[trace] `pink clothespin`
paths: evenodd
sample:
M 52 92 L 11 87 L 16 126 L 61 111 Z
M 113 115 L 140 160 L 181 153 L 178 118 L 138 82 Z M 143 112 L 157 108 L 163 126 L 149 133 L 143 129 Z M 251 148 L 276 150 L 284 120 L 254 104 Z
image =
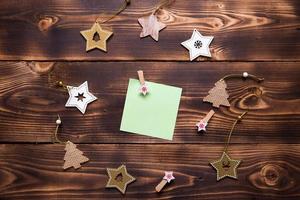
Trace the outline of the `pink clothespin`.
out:
M 156 187 L 156 189 L 155 187 L 156 192 L 160 192 L 166 184 L 171 182 L 171 181 L 175 179 L 174 175 L 173 177 L 173 172 L 171 171 L 165 171 L 165 175 L 161 181 Z
M 144 75 L 143 76 L 143 72 L 144 71 L 141 70 L 137 71 L 140 83 L 140 85 L 139 92 L 145 96 L 148 92 L 149 94 L 149 89 L 145 82 Z
M 215 113 L 214 110 L 210 110 L 208 114 L 201 120 L 196 124 L 197 128 L 198 128 L 198 132 L 202 131 L 206 131 L 206 127 L 208 123 L 208 122 Z

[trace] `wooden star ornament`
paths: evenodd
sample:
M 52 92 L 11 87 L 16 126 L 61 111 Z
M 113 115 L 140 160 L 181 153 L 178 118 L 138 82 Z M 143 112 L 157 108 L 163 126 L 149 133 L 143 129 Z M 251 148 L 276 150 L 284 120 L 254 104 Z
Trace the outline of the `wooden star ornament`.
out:
M 128 173 L 125 165 L 122 165 L 116 169 L 112 168 L 107 168 L 107 172 L 109 177 L 109 179 L 107 183 L 106 188 L 115 188 L 119 190 L 122 194 L 125 194 L 127 187 L 127 185 L 135 181 L 136 179 Z
M 140 37 L 142 38 L 147 36 L 151 36 L 155 41 L 158 41 L 159 37 L 159 31 L 160 31 L 166 27 L 167 26 L 163 23 L 158 21 L 157 17 L 153 14 L 151 14 L 151 15 L 147 17 L 139 18 L 138 21 L 139 23 L 142 27 L 143 28 L 141 34 L 140 32 Z
M 217 181 L 218 181 L 226 177 L 237 179 L 237 168 L 239 165 L 241 161 L 239 160 L 234 160 L 229 157 L 226 152 L 223 152 L 223 153 L 220 159 L 212 162 L 210 163 L 212 166 L 217 172 Z
M 77 87 L 71 86 L 67 86 L 67 89 L 69 94 L 69 98 L 65 105 L 67 107 L 76 107 L 80 110 L 82 114 L 84 114 L 86 110 L 88 104 L 98 99 L 91 93 L 89 91 L 88 86 L 88 82 L 86 81 Z
M 189 50 L 190 57 L 190 61 L 191 61 L 195 59 L 199 56 L 211 57 L 211 52 L 210 54 L 209 46 L 212 41 L 214 37 L 212 36 L 204 36 L 199 32 L 195 29 L 194 30 L 192 36 L 190 39 L 185 41 L 181 43 L 183 46 Z
M 97 48 L 105 52 L 107 52 L 106 43 L 113 33 L 113 32 L 108 31 L 101 28 L 100 24 L 97 22 L 95 22 L 91 29 L 84 30 L 80 32 L 82 36 L 86 39 L 86 51 L 89 51 L 95 48 Z M 96 37 L 97 35 L 97 39 Z

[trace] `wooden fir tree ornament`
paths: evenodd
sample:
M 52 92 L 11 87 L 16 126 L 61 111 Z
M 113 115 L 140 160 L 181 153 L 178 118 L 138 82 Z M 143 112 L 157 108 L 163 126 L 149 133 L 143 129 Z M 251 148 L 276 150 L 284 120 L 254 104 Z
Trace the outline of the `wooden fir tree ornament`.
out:
M 78 149 L 77 149 L 75 144 L 69 141 L 66 142 L 65 150 L 66 152 L 64 158 L 65 162 L 63 166 L 63 169 L 67 169 L 71 167 L 73 167 L 76 169 L 80 168 L 82 163 L 89 161 L 89 160 L 85 155 L 84 157 L 83 152 Z
M 75 169 L 77 169 L 81 167 L 81 164 L 86 162 L 90 160 L 85 156 L 84 157 L 83 152 L 78 149 L 77 148 L 75 144 L 69 141 L 65 142 L 60 140 L 57 135 L 58 134 L 58 130 L 62 122 L 60 117 L 58 114 L 58 117 L 56 121 L 56 129 L 52 138 L 53 143 L 63 144 L 67 145 L 65 147 L 66 154 L 65 152 L 64 161 L 65 161 L 63 167 L 61 167 L 65 170 L 72 167 Z
M 205 96 L 203 100 L 204 102 L 208 102 L 212 103 L 213 106 L 219 108 L 220 105 L 227 106 L 228 106 L 229 108 L 230 104 L 228 100 L 229 95 L 228 94 L 226 90 L 227 85 L 226 84 L 224 80 L 221 80 L 215 83 L 215 87 L 208 91 L 209 95 Z
M 215 83 L 215 87 L 210 90 L 209 91 L 207 96 L 203 98 L 203 101 L 206 102 L 212 103 L 212 106 L 217 108 L 221 107 L 219 106 L 221 105 L 229 107 L 230 105 L 229 100 L 228 102 L 229 95 L 226 90 L 227 86 L 225 79 L 234 78 L 242 78 L 247 79 L 245 78 L 250 78 L 258 82 L 260 82 L 264 80 L 263 78 L 259 78 L 246 72 L 242 73 L 244 74 L 230 74 L 225 76 Z
M 130 4 L 130 0 L 124 0 L 123 4 L 121 6 L 117 12 L 113 15 L 112 15 L 107 19 L 103 21 L 100 20 L 100 17 L 97 18 L 95 22 L 91 28 L 86 30 L 80 31 L 80 33 L 84 38 L 86 41 L 86 50 L 87 52 L 91 50 L 96 48 L 105 52 L 107 52 L 107 48 L 106 45 L 107 41 L 113 34 L 113 32 L 106 30 L 103 29 L 100 24 L 107 22 L 112 19 L 119 14 Z

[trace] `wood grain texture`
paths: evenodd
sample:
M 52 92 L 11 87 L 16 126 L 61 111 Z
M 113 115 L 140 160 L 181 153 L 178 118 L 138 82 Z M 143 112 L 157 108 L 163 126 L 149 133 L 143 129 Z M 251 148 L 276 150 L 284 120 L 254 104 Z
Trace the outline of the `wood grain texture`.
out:
M 36 71 L 33 63 L 19 62 L 3 62 L 0 66 L 0 75 L 1 79 L 0 90 L 0 142 L 51 142 L 50 138 L 55 129 L 55 121 L 58 113 L 62 117 L 63 124 L 59 135 L 64 139 L 69 139 L 74 142 L 81 143 L 160 143 L 168 141 L 127 133 L 119 131 L 128 82 L 129 78 L 137 78 L 137 69 L 144 70 L 146 80 L 181 87 L 183 90 L 173 143 L 223 143 L 236 117 L 244 111 L 249 110 L 243 121 L 235 129 L 232 139 L 232 143 L 296 143 L 300 141 L 299 135 L 300 127 L 300 78 L 299 64 L 294 62 L 234 62 L 214 63 L 206 62 L 200 63 L 168 62 L 64 62 L 35 64 L 39 66 L 45 66 L 44 70 Z M 207 95 L 208 90 L 213 87 L 215 82 L 225 75 L 232 73 L 241 73 L 245 71 L 265 78 L 264 82 L 259 84 L 251 80 L 234 79 L 227 82 L 231 105 L 229 109 L 224 107 L 215 109 L 216 113 L 209 123 L 207 133 L 203 135 L 197 134 L 195 124 L 212 108 L 211 104 L 202 102 L 203 97 Z M 54 86 L 58 80 L 62 80 L 67 84 L 76 86 L 87 80 L 89 84 L 90 91 L 100 99 L 90 104 L 84 117 L 76 108 L 65 108 L 65 104 L 68 98 L 68 93 Z M 262 92 L 261 98 L 254 95 L 255 90 Z M 44 74 L 45 69 L 52 70 Z
M 212 58 L 199 58 L 198 60 L 270 61 L 277 60 L 282 60 L 286 61 L 295 60 L 299 61 L 300 45 L 300 2 L 296 0 L 270 0 L 263 3 L 259 0 L 222 0 L 218 1 L 178 0 L 170 7 L 158 12 L 158 18 L 169 26 L 160 33 L 160 42 L 154 42 L 151 38 L 139 39 L 141 28 L 137 21 L 139 17 L 149 15 L 157 6 L 157 0 L 132 0 L 130 7 L 117 17 L 103 26 L 108 29 L 113 30 L 114 35 L 108 43 L 108 53 L 97 51 L 85 53 L 85 40 L 79 35 L 80 31 L 91 27 L 98 16 L 105 18 L 120 7 L 122 0 L 112 0 L 108 2 L 93 0 L 30 0 L 26 1 L 12 0 L 0 1 L 0 60 L 107 60 L 150 60 L 189 61 L 188 51 L 179 44 L 190 37 L 194 28 L 196 28 L 205 35 L 211 35 L 216 36 L 211 46 Z
M 159 43 L 149 38 L 139 39 L 141 28 L 136 19 L 152 14 L 159 0 L 131 0 L 131 5 L 117 17 L 104 24 L 103 28 L 113 31 L 114 35 L 108 42 L 108 53 L 95 50 L 86 54 L 84 38 L 80 35 L 80 31 L 91 27 L 98 16 L 106 18 L 120 7 L 123 0 L 100 1 L 96 0 L 0 0 L 0 200 L 33 200 L 122 199 L 193 199 L 214 200 L 218 199 L 233 200 L 300 200 L 300 69 L 300 1 L 296 0 L 222 0 L 216 1 L 178 0 L 171 6 L 158 12 L 158 19 L 169 26 L 160 33 Z M 173 142 L 119 131 L 125 97 L 129 78 L 136 78 L 138 69 L 144 70 L 146 80 L 181 87 L 183 90 Z M 227 82 L 231 107 L 215 109 L 216 113 L 210 121 L 204 136 L 197 134 L 195 124 L 212 108 L 211 104 L 201 102 L 217 80 L 230 73 L 241 73 L 245 71 L 266 79 L 261 85 L 251 80 L 234 79 Z M 227 179 L 216 182 L 216 172 L 208 163 L 221 155 L 226 137 L 236 117 L 247 109 L 249 114 L 235 128 L 229 148 L 229 155 L 234 159 L 241 159 L 242 163 L 238 170 L 239 180 Z M 89 106 L 84 116 L 75 108 L 68 108 L 64 106 L 68 98 L 67 92 L 54 86 L 60 79 L 67 84 L 76 86 L 87 80 L 91 92 L 99 98 Z M 89 160 L 78 170 L 71 169 L 63 171 L 64 145 L 51 144 L 51 137 L 55 129 L 56 114 L 60 114 L 63 123 L 59 131 L 60 139 L 73 141 Z M 179 44 L 191 37 L 194 27 L 204 35 L 215 36 L 211 46 L 212 58 L 200 58 L 190 63 L 188 51 Z M 117 167 L 123 163 L 137 180 L 129 186 L 126 195 L 122 195 L 115 189 L 105 189 L 107 167 Z M 155 192 L 155 186 L 160 182 L 165 170 L 174 170 L 176 178 L 174 182 L 166 186 L 160 194 Z M 253 93 L 261 93 L 260 98 Z
M 130 199 L 194 199 L 213 200 L 222 197 L 222 199 L 280 199 L 295 200 L 300 198 L 299 189 L 300 176 L 299 172 L 300 164 L 298 160 L 300 156 L 300 145 L 232 145 L 228 151 L 233 158 L 243 159 L 241 165 L 238 169 L 239 180 L 227 179 L 217 182 L 215 170 L 207 163 L 211 160 L 219 157 L 223 147 L 222 145 L 186 145 L 182 144 L 170 145 L 145 144 L 141 145 L 131 144 L 79 145 L 80 149 L 90 158 L 89 162 L 83 165 L 81 169 L 75 171 L 71 169 L 64 172 L 62 168 L 64 152 L 63 145 L 11 145 L 0 145 L 0 177 L 1 181 L 0 188 L 1 199 L 12 200 L 53 199 L 117 199 L 121 198 Z M 117 190 L 104 188 L 107 181 L 106 167 L 117 167 L 122 164 L 126 164 L 129 173 L 138 180 L 130 185 L 125 196 L 121 195 Z M 164 170 L 173 170 L 176 180 L 169 184 L 159 194 L 155 192 L 155 187 L 164 175 Z

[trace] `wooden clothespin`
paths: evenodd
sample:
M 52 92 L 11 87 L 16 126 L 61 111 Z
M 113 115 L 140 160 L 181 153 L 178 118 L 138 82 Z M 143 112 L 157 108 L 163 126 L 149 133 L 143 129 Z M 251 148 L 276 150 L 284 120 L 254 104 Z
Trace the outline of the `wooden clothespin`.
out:
M 139 81 L 140 81 L 140 85 L 139 92 L 145 96 L 149 91 L 148 85 L 147 87 L 144 77 L 143 72 L 144 71 L 140 70 L 138 72 L 137 70 Z
M 208 122 L 215 113 L 214 110 L 210 110 L 205 117 L 196 124 L 197 128 L 198 128 L 198 132 L 202 131 L 206 131 L 206 127 L 208 123 Z
M 166 184 L 171 182 L 171 181 L 175 179 L 174 175 L 173 177 L 173 172 L 171 171 L 165 171 L 165 175 L 161 181 L 155 188 L 156 192 L 160 192 Z

